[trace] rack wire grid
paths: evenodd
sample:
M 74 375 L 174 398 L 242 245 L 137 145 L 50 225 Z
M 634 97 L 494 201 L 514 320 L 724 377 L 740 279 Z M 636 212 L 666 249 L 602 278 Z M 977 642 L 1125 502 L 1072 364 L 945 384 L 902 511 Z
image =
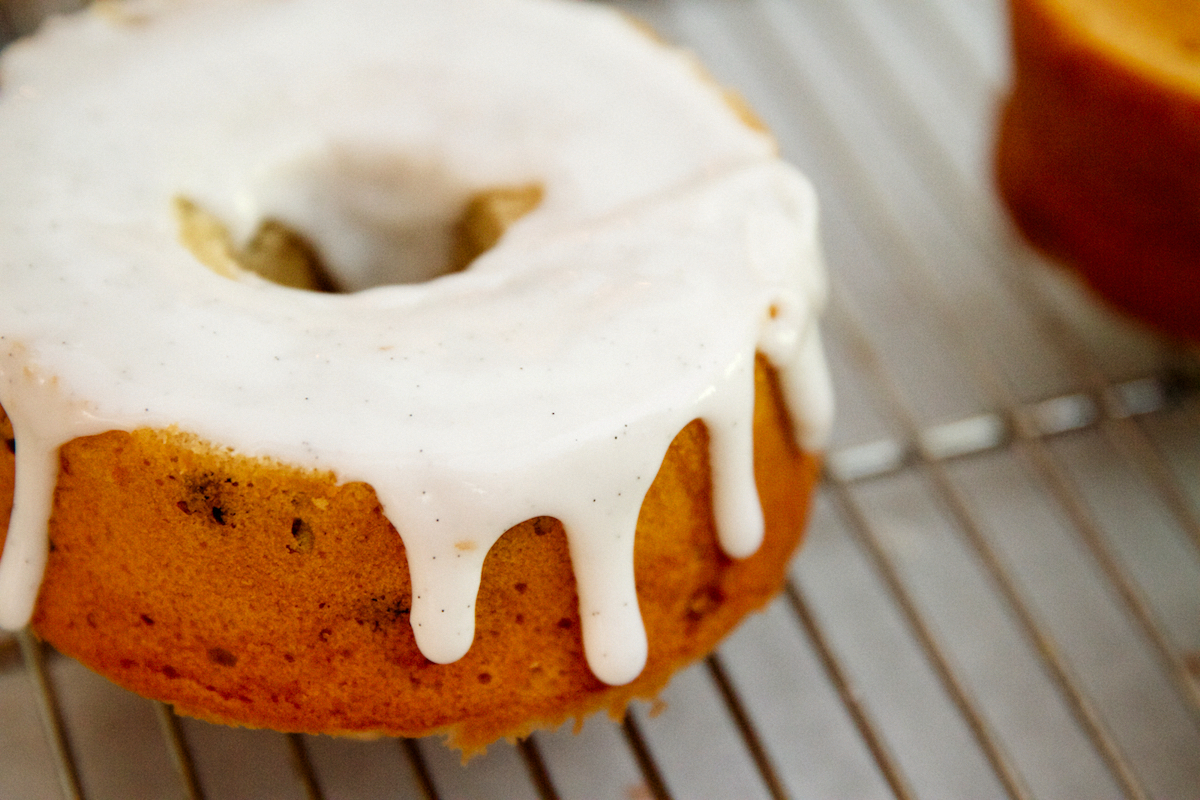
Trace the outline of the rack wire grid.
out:
M 994 197 L 988 165 L 995 116 L 1008 80 L 1006 18 L 999 0 L 628 0 L 620 5 L 700 56 L 718 79 L 741 92 L 778 136 L 783 153 L 816 180 L 833 295 L 823 326 L 840 402 L 840 415 L 806 543 L 777 602 L 744 624 L 715 655 L 675 678 L 657 705 L 634 707 L 622 724 L 592 718 L 581 729 L 540 733 L 519 744 L 499 744 L 465 766 L 437 740 L 364 742 L 221 728 L 174 716 L 169 709 L 126 693 L 21 634 L 0 641 L 0 798 L 614 798 L 1200 798 L 1200 365 L 1194 353 L 1111 316 L 1017 239 Z M 41 10 L 33 0 L 0 5 L 0 35 L 11 38 L 29 27 Z

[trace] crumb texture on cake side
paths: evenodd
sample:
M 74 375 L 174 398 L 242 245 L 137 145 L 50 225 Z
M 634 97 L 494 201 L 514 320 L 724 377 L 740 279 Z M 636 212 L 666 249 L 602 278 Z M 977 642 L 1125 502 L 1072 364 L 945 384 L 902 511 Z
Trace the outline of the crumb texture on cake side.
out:
M 796 448 L 774 374 L 760 358 L 755 411 L 755 471 L 768 525 L 762 547 L 751 558 L 734 561 L 721 553 L 713 523 L 707 430 L 697 421 L 677 435 L 643 504 L 637 534 L 638 597 L 651 645 L 646 669 L 630 684 L 609 687 L 592 676 L 582 651 L 578 603 L 563 526 L 550 516 L 531 519 L 506 532 L 488 554 L 478 600 L 476 638 L 467 655 L 451 665 L 432 664 L 418 652 L 409 624 L 411 594 L 401 538 L 387 522 L 370 487 L 267 461 L 242 459 L 173 431 L 112 432 L 73 441 L 63 448 L 48 567 L 32 625 L 58 648 L 133 691 L 173 703 L 180 712 L 214 721 L 287 731 L 421 736 L 441 732 L 468 755 L 492 742 L 602 711 L 619 715 L 632 698 L 652 699 L 675 671 L 705 655 L 745 614 L 760 608 L 778 592 L 791 554 L 800 542 L 820 461 Z M 12 457 L 0 460 L 0 503 L 11 480 Z

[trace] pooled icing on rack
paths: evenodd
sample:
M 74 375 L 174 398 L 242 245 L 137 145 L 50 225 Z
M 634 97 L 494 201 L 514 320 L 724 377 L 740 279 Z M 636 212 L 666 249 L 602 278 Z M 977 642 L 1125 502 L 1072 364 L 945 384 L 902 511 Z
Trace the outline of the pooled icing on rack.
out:
M 755 552 L 763 532 L 752 467 L 753 357 L 762 351 L 778 370 L 802 446 L 822 446 L 832 403 L 815 322 L 824 294 L 813 191 L 803 177 L 777 159 L 769 137 L 744 125 L 686 56 L 653 42 L 618 14 L 588 4 L 530 0 L 177 0 L 173 2 L 101 3 L 10 48 L 0 65 L 0 394 L 18 439 L 15 505 L 0 568 L 0 624 L 21 627 L 31 614 L 45 561 L 58 446 L 75 437 L 115 429 L 176 427 L 247 456 L 264 456 L 371 484 L 406 547 L 413 588 L 411 620 L 420 650 L 442 664 L 463 656 L 474 637 L 474 604 L 484 557 L 502 532 L 531 516 L 554 515 L 565 525 L 578 588 L 586 655 L 596 677 L 615 685 L 637 677 L 647 653 L 634 585 L 632 539 L 641 502 L 674 435 L 697 416 L 710 428 L 716 517 L 723 549 L 736 558 Z M 314 241 L 348 293 L 322 294 L 214 274 L 181 245 L 171 204 L 181 196 L 208 210 L 243 240 L 266 218 L 281 220 Z M 451 223 L 469 196 L 490 186 L 542 186 L 543 201 L 465 271 L 434 277 Z

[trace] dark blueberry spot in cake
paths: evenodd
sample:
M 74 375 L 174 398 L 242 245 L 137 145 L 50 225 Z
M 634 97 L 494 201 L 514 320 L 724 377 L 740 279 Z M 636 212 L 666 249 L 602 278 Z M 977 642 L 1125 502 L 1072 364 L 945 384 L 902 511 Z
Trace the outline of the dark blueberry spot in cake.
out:
M 532 519 L 534 533 L 538 536 L 543 536 L 553 531 L 556 521 L 555 517 L 543 516 Z
M 557 626 L 561 629 L 569 629 L 573 627 L 573 623 L 571 619 L 563 617 L 558 621 Z
M 519 625 L 524 624 L 524 618 L 523 614 L 518 613 L 515 617 L 515 623 Z
M 51 539 L 48 544 L 50 554 L 51 553 L 55 553 L 57 550 L 57 546 L 55 542 Z
M 143 613 L 139 616 L 142 622 L 147 625 L 155 625 L 155 620 L 148 615 Z
M 232 653 L 227 649 L 219 647 L 213 647 L 208 650 L 207 654 L 210 661 L 221 666 L 232 667 L 236 665 L 238 660 L 237 656 Z
M 487 684 L 492 681 L 492 677 L 488 672 L 478 674 L 478 679 L 479 683 L 483 684 Z
M 689 601 L 686 612 L 686 616 L 689 621 L 696 622 L 721 605 L 725 599 L 723 591 L 719 586 L 713 584 L 702 588 L 694 592 Z
M 284 653 L 284 659 L 289 663 L 293 663 L 295 660 L 295 656 L 290 653 Z
M 175 679 L 179 677 L 178 671 L 173 667 L 169 665 L 164 665 L 161 670 L 162 674 L 169 679 Z
M 206 690 L 218 695 L 223 699 L 227 701 L 237 700 L 242 703 L 249 705 L 253 704 L 253 700 L 245 695 L 233 693 L 229 691 L 221 690 L 211 684 L 204 686 Z
M 5 439 L 5 445 L 9 451 L 11 453 L 15 455 L 16 451 L 16 443 L 15 439 Z
M 311 552 L 314 546 L 315 538 L 312 528 L 305 520 L 298 517 L 293 519 L 291 526 L 291 534 L 295 543 L 288 546 L 289 552 L 303 554 Z
M 514 589 L 519 593 L 523 594 L 528 589 L 527 584 L 523 583 L 524 582 L 520 582 L 514 585 Z
M 131 659 L 126 658 L 122 658 L 120 661 L 121 668 L 126 669 L 131 669 L 136 666 L 137 662 Z
M 187 475 L 183 477 L 188 494 L 176 504 L 179 509 L 189 514 L 199 514 L 210 518 L 219 525 L 223 526 L 231 522 L 236 513 L 230 508 L 230 500 L 236 500 L 228 486 L 237 486 L 230 479 L 217 477 L 208 471 L 197 475 Z

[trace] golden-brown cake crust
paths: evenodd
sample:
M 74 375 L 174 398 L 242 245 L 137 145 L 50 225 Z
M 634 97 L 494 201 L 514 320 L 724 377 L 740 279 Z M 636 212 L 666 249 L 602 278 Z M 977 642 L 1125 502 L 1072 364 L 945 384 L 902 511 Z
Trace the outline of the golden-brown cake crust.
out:
M 677 669 L 707 653 L 745 614 L 764 605 L 778 590 L 803 527 L 819 461 L 797 449 L 773 373 L 760 357 L 756 374 L 755 471 L 766 519 L 766 540 L 755 556 L 736 562 L 723 555 L 714 536 L 705 427 L 694 421 L 675 438 L 642 508 L 637 528 L 635 563 L 638 594 L 649 640 L 649 662 L 632 684 L 610 688 L 593 677 L 584 659 L 573 574 L 561 525 L 550 517 L 526 521 L 507 532 L 487 556 L 478 601 L 475 640 L 466 657 L 450 665 L 435 665 L 419 654 L 408 622 L 409 582 L 402 539 L 385 519 L 371 487 L 360 483 L 338 484 L 333 476 L 235 456 L 176 432 L 141 430 L 80 438 L 64 445 L 50 531 L 51 551 L 32 626 L 56 647 L 129 689 L 174 704 L 180 712 L 211 720 L 290 731 L 420 736 L 441 731 L 468 754 L 495 740 L 605 709 L 618 715 L 632 697 L 653 697 Z M 0 455 L 0 520 L 11 506 L 13 458 L 7 448 Z
M 1200 339 L 1200 16 L 1192 0 L 1010 0 L 1015 70 L 1013 90 L 1002 116 L 995 163 L 1000 191 L 1021 230 L 1034 244 L 1075 268 L 1091 285 L 1116 306 L 1173 334 Z

